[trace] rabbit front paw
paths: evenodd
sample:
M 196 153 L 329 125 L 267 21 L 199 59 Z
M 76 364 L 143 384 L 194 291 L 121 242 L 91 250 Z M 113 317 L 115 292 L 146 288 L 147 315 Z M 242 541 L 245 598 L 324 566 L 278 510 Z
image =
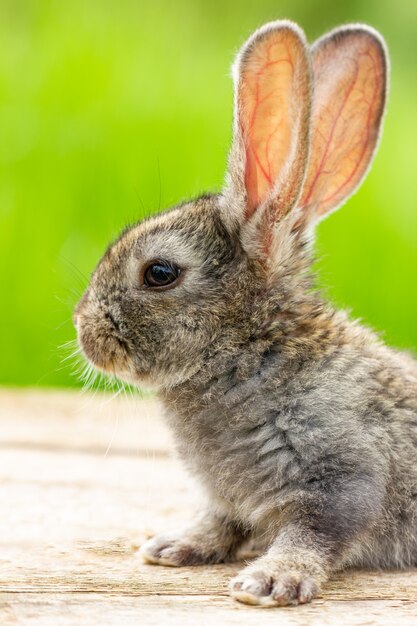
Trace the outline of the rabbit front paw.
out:
M 305 572 L 292 570 L 286 571 L 270 571 L 266 570 L 244 571 L 230 581 L 230 591 L 233 598 L 246 604 L 259 605 L 263 607 L 284 606 L 302 604 L 309 602 L 316 596 L 319 590 L 319 585 L 312 576 Z
M 139 553 L 140 553 L 145 562 L 153 564 L 175 567 L 188 566 L 213 562 L 212 555 L 205 554 L 200 543 L 200 545 L 192 541 L 187 541 L 187 536 L 174 536 L 162 535 L 151 539 L 141 546 Z

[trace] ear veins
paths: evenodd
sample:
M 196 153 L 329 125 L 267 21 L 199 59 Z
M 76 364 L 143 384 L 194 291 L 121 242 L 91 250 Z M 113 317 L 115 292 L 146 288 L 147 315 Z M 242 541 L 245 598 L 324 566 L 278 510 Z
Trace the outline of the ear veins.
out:
M 276 239 L 276 224 L 292 210 L 300 195 L 305 176 L 310 140 L 311 92 L 312 79 L 310 61 L 304 34 L 295 24 L 284 20 L 267 24 L 253 34 L 242 48 L 233 67 L 235 90 L 235 111 L 233 129 L 233 139 L 230 154 L 224 207 L 225 219 L 235 223 L 237 218 L 242 246 L 250 256 L 269 265 L 271 261 L 266 259 L 267 254 L 272 248 Z
M 354 191 L 365 173 L 374 152 L 385 99 L 385 60 L 383 46 L 376 36 L 362 27 L 352 28 L 348 27 L 322 39 L 313 48 L 313 67 L 316 90 L 313 100 L 313 125 L 311 158 L 300 206 L 304 211 L 313 210 L 318 217 L 335 208 Z
M 260 142 L 256 142 L 253 136 L 253 129 L 258 111 L 260 105 L 272 97 L 279 90 L 277 86 L 261 98 L 260 95 L 260 80 L 264 76 L 266 68 L 276 65 L 286 63 L 290 66 L 292 75 L 294 72 L 294 65 L 291 59 L 290 52 L 287 45 L 284 44 L 288 57 L 274 61 L 270 60 L 272 48 L 278 44 L 270 44 L 267 48 L 267 61 L 255 75 L 256 77 L 254 103 L 253 109 L 246 134 L 244 126 L 241 121 L 241 128 L 246 140 L 246 162 L 245 183 L 246 189 L 251 190 L 248 194 L 248 204 L 245 215 L 246 219 L 250 219 L 261 200 L 261 193 L 259 188 L 262 184 L 258 180 L 258 171 L 261 173 L 267 182 L 266 189 L 268 189 L 273 185 L 274 181 L 272 174 L 271 155 L 270 157 L 271 140 L 282 122 L 280 118 L 270 130 L 268 136 L 264 138 L 265 143 L 264 158 L 266 162 L 266 166 L 263 164 L 257 148 Z
M 376 73 L 375 80 L 375 87 L 373 91 L 371 104 L 370 102 L 365 129 L 365 137 L 358 161 L 347 180 L 337 189 L 330 195 L 323 199 L 323 203 L 325 204 L 330 201 L 339 194 L 342 189 L 350 184 L 354 178 L 355 175 L 362 164 L 367 152 L 369 149 L 369 140 L 372 128 L 371 123 L 371 119 L 373 111 L 373 108 L 377 99 L 380 85 L 382 84 L 380 80 L 378 84 L 378 77 Z M 375 68 L 375 61 L 369 53 L 364 53 L 363 57 L 368 55 L 371 59 Z M 364 97 L 364 102 L 367 103 L 367 101 Z M 359 75 L 359 68 L 358 73 Z
M 304 198 L 304 195 L 301 201 L 301 207 L 307 206 L 311 198 L 316 183 L 319 178 L 325 171 L 324 166 L 333 137 L 338 122 L 354 86 L 356 78 L 354 78 L 348 91 L 334 119 L 329 135 L 326 139 L 319 129 L 313 128 L 313 146 L 314 144 L 314 134 L 317 133 L 325 140 L 325 148 L 313 179 L 311 182 L 309 190 Z
M 244 141 L 245 151 L 245 166 L 244 181 L 247 199 L 245 219 L 250 219 L 262 202 L 272 197 L 276 187 L 274 202 L 276 219 L 285 211 L 294 194 L 294 185 L 292 180 L 288 182 L 287 177 L 299 176 L 295 143 L 299 140 L 300 128 L 300 117 L 304 118 L 309 105 L 309 68 L 304 45 L 298 34 L 286 27 L 268 32 L 259 41 L 254 41 L 244 54 L 241 63 L 241 74 L 238 86 L 238 103 L 239 127 Z

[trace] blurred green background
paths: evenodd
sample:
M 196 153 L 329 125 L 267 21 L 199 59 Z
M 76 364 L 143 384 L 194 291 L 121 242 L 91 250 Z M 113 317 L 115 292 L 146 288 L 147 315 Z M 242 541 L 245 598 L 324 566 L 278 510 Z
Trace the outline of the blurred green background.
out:
M 360 191 L 347 205 L 318 228 L 319 278 L 334 301 L 381 332 L 390 344 L 417 349 L 417 90 L 416 86 L 417 2 L 408 0 L 346 0 L 342 4 L 331 0 L 239 0 L 113 1 L 107 0 L 0 0 L 0 351 L 0 383 L 16 385 L 79 385 L 61 358 L 66 355 L 57 347 L 75 336 L 71 321 L 71 311 L 88 280 L 88 276 L 106 246 L 126 222 L 136 220 L 144 211 L 154 211 L 207 190 L 221 188 L 230 137 L 232 90 L 229 68 L 236 50 L 254 28 L 271 19 L 286 17 L 300 22 L 310 40 L 342 22 L 365 21 L 381 31 L 389 44 L 392 60 L 391 94 L 384 135 L 373 169 Z

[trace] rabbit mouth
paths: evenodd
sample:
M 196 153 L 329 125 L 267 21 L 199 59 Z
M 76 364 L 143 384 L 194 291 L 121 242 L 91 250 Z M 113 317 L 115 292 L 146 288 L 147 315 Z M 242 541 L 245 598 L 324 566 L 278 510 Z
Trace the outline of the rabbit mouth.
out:
M 93 366 L 104 373 L 120 376 L 119 372 L 129 372 L 129 347 L 127 342 L 120 334 L 115 327 L 111 315 L 106 315 L 101 326 L 97 328 L 97 320 L 92 320 L 91 318 L 77 315 L 75 322 L 78 338 L 78 342 L 84 354 Z

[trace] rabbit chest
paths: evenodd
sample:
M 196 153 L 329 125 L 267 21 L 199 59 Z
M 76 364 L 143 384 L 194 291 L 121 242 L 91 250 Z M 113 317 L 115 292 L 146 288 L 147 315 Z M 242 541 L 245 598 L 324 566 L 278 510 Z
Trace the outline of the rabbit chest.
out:
M 372 443 L 360 427 L 357 415 L 361 391 L 359 371 L 354 374 L 358 384 L 352 386 L 353 371 L 336 385 L 328 370 L 322 381 L 317 372 L 307 371 L 295 377 L 286 377 L 284 381 L 269 369 L 247 380 L 235 382 L 231 376 L 225 380 L 214 380 L 208 392 L 200 396 L 189 396 L 168 406 L 168 417 L 175 436 L 178 450 L 186 466 L 211 495 L 230 509 L 243 513 L 245 517 L 261 514 L 264 508 L 269 508 L 271 498 L 276 506 L 293 498 L 296 492 L 322 477 L 343 472 L 345 467 L 359 465 L 363 459 L 372 457 Z

